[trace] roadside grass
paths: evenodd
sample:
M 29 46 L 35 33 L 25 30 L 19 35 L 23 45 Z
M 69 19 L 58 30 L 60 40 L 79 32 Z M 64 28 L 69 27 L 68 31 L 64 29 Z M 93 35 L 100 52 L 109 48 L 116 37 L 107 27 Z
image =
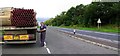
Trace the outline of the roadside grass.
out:
M 112 25 L 108 25 L 106 26 L 102 26 L 98 29 L 97 27 L 88 27 L 90 28 L 86 27 L 84 27 L 74 26 L 76 27 L 72 26 L 60 26 L 58 27 L 65 28 L 69 28 L 73 29 L 76 28 L 74 29 L 85 30 L 96 31 L 101 32 L 114 33 L 118 33 L 119 32 L 117 27 L 116 27 Z

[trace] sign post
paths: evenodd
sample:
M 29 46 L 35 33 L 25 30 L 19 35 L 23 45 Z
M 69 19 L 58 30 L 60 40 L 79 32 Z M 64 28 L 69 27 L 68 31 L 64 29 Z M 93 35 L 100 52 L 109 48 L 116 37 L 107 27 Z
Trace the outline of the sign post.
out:
M 100 17 L 97 22 L 98 24 L 98 30 L 100 27 L 101 22 Z

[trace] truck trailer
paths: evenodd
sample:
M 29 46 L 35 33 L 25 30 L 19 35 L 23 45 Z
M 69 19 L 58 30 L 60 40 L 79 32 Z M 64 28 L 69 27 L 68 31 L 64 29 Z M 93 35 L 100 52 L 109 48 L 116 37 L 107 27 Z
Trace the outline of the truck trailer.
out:
M 0 31 L 1 33 L 0 40 L 2 40 L 1 43 L 6 44 L 16 44 L 31 43 L 36 43 L 37 39 L 36 33 L 37 29 L 37 26 L 36 13 L 33 9 L 16 8 L 12 7 L 3 7 L 5 8 L 0 8 L 0 23 L 1 21 L 0 26 Z

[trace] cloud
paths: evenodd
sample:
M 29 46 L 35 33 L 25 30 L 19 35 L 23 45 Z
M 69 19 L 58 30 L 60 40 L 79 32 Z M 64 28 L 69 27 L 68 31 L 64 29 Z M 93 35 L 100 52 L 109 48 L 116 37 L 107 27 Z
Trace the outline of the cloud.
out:
M 37 13 L 37 17 L 42 17 L 43 19 L 43 17 L 47 18 L 54 17 L 58 14 L 59 14 L 63 11 L 67 11 L 70 7 L 75 6 L 81 4 L 86 4 L 84 5 L 89 4 L 93 1 L 91 0 L 0 0 L 0 7 L 13 7 L 22 8 L 23 7 L 29 9 L 34 9 Z

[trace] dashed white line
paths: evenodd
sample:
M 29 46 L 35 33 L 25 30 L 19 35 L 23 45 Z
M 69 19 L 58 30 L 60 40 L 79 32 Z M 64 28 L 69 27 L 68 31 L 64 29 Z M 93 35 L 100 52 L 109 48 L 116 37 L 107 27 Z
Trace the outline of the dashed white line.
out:
M 50 49 L 46 46 L 46 42 L 44 42 L 45 46 L 44 46 L 46 49 L 48 53 L 48 54 L 52 54 L 51 53 Z
M 44 42 L 45 47 L 46 46 L 46 42 Z
M 87 40 L 80 38 L 76 38 L 79 39 L 89 43 L 96 45 L 103 47 L 108 48 L 112 50 L 116 51 L 120 50 L 120 49 L 113 47 L 102 44 L 94 42 Z M 75 38 L 77 37 L 73 37 Z
M 67 35 L 73 38 L 81 40 L 92 44 L 97 45 L 101 47 L 107 48 L 115 51 L 119 51 L 120 49 L 113 47 L 102 44 L 91 41 L 83 39 L 84 38 L 79 38 L 71 35 Z M 70 31 L 69 33 L 71 33 Z M 89 37 L 91 37 L 90 35 Z M 79 35 L 79 34 L 78 33 L 78 35 Z M 93 37 L 92 36 L 92 38 L 93 38 Z M 105 38 L 105 40 L 106 40 L 106 39 Z M 115 41 L 114 40 L 114 42 L 115 42 Z
M 48 48 L 46 48 L 49 54 L 51 54 L 50 49 Z

